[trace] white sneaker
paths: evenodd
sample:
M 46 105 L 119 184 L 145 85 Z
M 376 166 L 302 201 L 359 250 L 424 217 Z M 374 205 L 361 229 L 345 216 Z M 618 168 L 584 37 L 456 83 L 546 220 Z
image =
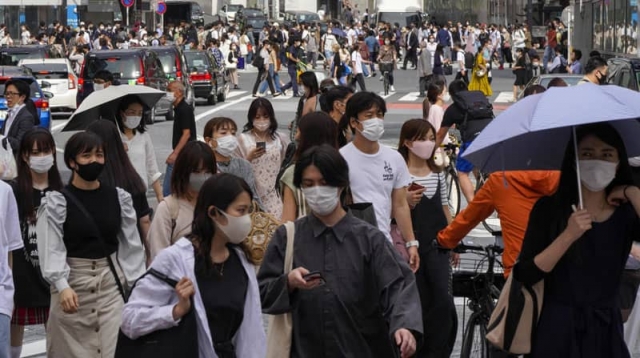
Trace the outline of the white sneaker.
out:
M 396 91 L 394 87 L 395 86 L 390 86 L 390 90 L 391 92 L 395 92 Z

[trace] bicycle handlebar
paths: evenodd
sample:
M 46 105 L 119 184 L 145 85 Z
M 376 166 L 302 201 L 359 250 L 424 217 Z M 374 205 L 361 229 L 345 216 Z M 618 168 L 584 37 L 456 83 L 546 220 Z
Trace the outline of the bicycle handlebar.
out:
M 457 247 L 452 250 L 457 253 L 478 252 L 486 253 L 491 250 L 495 254 L 502 254 L 505 248 L 495 245 L 488 245 L 484 246 L 476 245 L 468 245 L 461 242 Z
M 460 145 L 453 143 L 450 143 L 446 144 L 441 144 L 441 146 L 440 147 L 445 149 L 446 150 L 454 150 L 460 147 Z

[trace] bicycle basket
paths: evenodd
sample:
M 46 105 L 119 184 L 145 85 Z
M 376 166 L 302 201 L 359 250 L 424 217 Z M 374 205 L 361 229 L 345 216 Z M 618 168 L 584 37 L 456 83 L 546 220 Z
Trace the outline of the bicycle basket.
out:
M 381 73 L 388 72 L 390 72 L 390 74 L 393 70 L 393 64 L 391 63 L 379 63 L 379 69 Z
M 485 274 L 488 270 L 487 258 L 481 255 L 471 254 L 475 257 L 461 257 L 458 267 L 453 268 L 452 277 L 452 288 L 454 297 L 476 298 L 481 294 L 485 287 Z M 504 284 L 503 268 L 500 261 L 496 259 L 494 270 L 493 284 L 500 290 Z

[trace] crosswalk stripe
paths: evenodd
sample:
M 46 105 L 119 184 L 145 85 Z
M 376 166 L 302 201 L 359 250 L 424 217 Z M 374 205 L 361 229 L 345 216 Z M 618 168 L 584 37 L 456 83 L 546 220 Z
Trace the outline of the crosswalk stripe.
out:
M 418 98 L 419 92 L 410 92 L 399 99 L 399 101 L 404 102 L 413 102 L 418 100 L 422 100 L 419 96 Z
M 508 103 L 512 100 L 513 96 L 513 92 L 511 91 L 503 91 L 505 92 L 500 92 L 500 93 L 493 102 L 496 103 Z
M 243 95 L 249 92 L 247 91 L 232 91 L 228 93 L 226 97 L 228 99 L 239 96 Z

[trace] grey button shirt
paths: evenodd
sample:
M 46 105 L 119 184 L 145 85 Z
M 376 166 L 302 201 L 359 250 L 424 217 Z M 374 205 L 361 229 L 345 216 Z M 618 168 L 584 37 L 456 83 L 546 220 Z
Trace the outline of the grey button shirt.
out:
M 325 285 L 309 290 L 298 290 L 288 293 L 287 278 L 283 271 L 286 248 L 286 230 L 283 225 L 276 231 L 268 248 L 258 275 L 263 311 L 268 314 L 279 314 L 292 311 L 293 331 L 291 357 L 393 357 L 397 348 L 392 341 L 393 334 L 400 328 L 410 329 L 420 343 L 423 329 L 420 302 L 414 275 L 380 230 L 347 213 L 334 227 L 327 227 L 312 214 L 296 221 L 293 268 L 304 267 L 310 271 L 320 271 L 326 281 Z

